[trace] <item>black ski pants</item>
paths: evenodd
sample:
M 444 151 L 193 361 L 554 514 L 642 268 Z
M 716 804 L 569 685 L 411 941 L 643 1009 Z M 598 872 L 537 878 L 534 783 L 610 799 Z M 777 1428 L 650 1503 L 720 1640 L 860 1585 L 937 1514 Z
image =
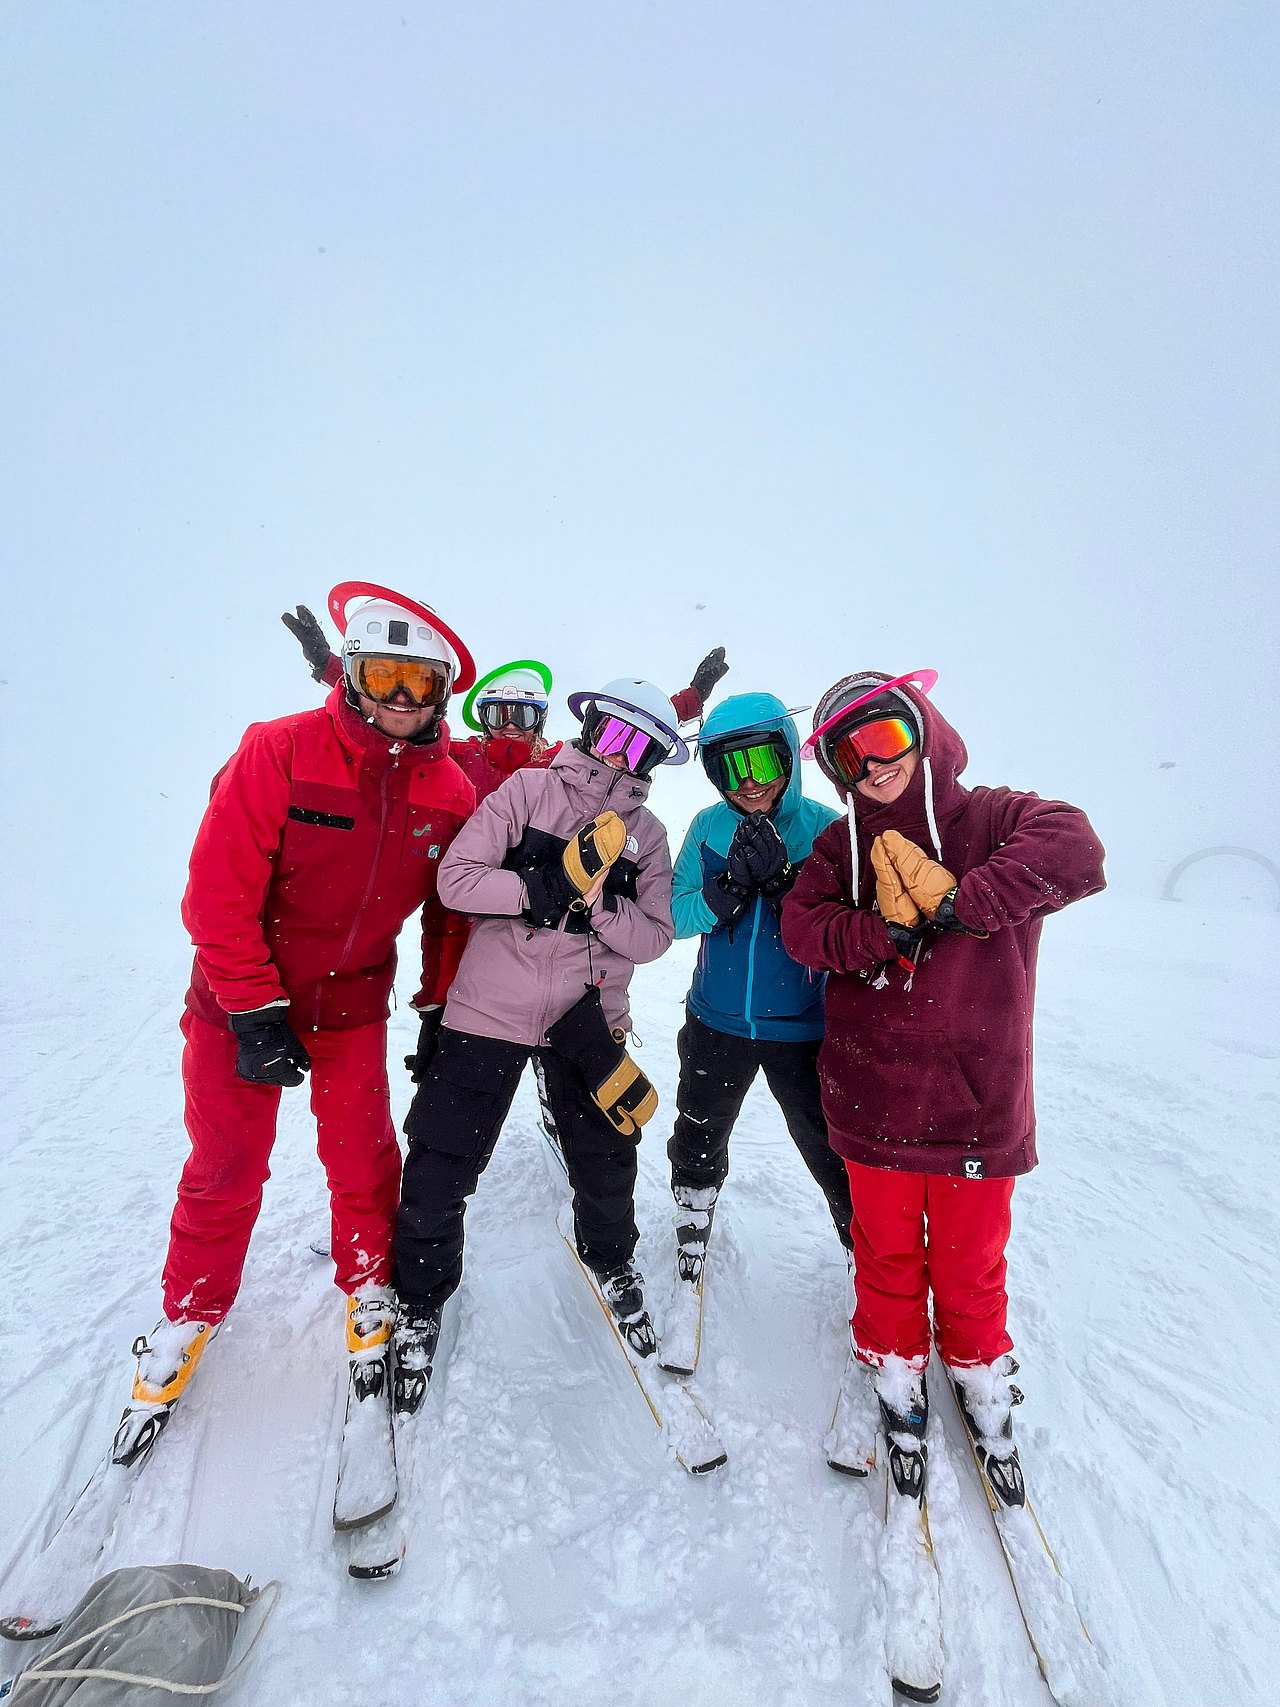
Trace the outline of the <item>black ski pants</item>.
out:
M 630 1261 L 637 1239 L 634 1209 L 637 1143 L 619 1135 L 591 1097 L 580 1071 L 554 1051 L 456 1031 L 443 1027 L 428 1075 L 417 1091 L 404 1126 L 409 1140 L 394 1242 L 394 1284 L 403 1302 L 425 1308 L 440 1306 L 456 1289 L 462 1276 L 465 1207 L 491 1157 L 527 1061 L 536 1056 L 558 1132 L 571 1186 L 578 1248 L 584 1262 L 600 1276 Z
M 668 1148 L 673 1186 L 721 1188 L 728 1174 L 728 1152 L 730 1133 L 757 1072 L 762 1070 L 804 1164 L 824 1194 L 842 1244 L 850 1250 L 852 1214 L 848 1176 L 843 1159 L 830 1148 L 821 1102 L 817 1063 L 820 1041 L 782 1042 L 745 1038 L 711 1029 L 688 1011 L 677 1041 L 680 1066 L 676 1120 Z

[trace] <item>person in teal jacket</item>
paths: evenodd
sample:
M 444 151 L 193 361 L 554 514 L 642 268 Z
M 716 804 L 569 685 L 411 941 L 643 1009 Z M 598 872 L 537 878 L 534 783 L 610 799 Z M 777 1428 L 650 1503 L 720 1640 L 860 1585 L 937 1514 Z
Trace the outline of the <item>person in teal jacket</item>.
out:
M 816 1068 L 824 1027 L 824 977 L 795 962 L 782 944 L 778 912 L 817 836 L 839 814 L 801 794 L 798 732 L 783 703 L 771 694 L 731 695 L 709 714 L 698 736 L 699 758 L 722 798 L 694 817 L 673 869 L 673 909 L 676 937 L 702 936 L 678 1047 L 680 1066 L 676 1121 L 669 1146 L 681 1278 L 699 1281 L 717 1196 L 727 1176 L 729 1137 L 748 1089 L 761 1068 L 805 1165 L 823 1192 L 842 1245 L 851 1249 L 848 1173 L 829 1146 Z

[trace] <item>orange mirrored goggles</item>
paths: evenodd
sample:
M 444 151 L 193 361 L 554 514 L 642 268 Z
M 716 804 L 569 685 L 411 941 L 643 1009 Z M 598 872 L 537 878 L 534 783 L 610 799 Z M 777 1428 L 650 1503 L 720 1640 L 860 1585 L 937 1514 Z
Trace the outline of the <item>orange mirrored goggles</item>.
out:
M 903 757 L 917 745 L 916 732 L 903 717 L 886 717 L 863 723 L 838 737 L 828 750 L 832 764 L 843 780 L 851 785 L 867 777 L 871 763 L 887 764 Z
M 441 704 L 448 696 L 450 688 L 450 673 L 437 661 L 376 654 L 357 654 L 349 659 L 350 679 L 357 692 L 379 703 L 390 703 L 398 696 L 407 696 L 418 709 Z

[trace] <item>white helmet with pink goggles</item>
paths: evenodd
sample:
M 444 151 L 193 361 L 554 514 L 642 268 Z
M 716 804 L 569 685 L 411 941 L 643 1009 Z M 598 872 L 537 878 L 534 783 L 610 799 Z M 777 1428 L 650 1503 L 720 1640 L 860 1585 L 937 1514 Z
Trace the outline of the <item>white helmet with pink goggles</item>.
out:
M 572 693 L 567 700 L 570 712 L 583 723 L 583 742 L 591 746 L 604 721 L 613 719 L 629 725 L 649 740 L 655 750 L 645 753 L 619 746 L 627 760 L 627 768 L 637 775 L 647 775 L 660 764 L 678 765 L 689 761 L 689 748 L 677 730 L 678 718 L 671 700 L 653 684 L 638 678 L 618 678 L 607 683 L 601 690 Z

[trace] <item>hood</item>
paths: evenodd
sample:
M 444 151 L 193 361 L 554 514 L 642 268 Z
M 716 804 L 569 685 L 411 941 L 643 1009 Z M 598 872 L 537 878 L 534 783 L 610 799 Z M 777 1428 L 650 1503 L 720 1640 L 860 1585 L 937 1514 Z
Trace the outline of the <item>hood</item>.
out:
M 584 822 L 609 808 L 623 817 L 646 803 L 652 779 L 640 779 L 628 772 L 616 770 L 582 751 L 575 745 L 566 743 L 552 760 L 547 770 L 558 775 L 576 809 L 581 810 Z
M 907 713 L 922 731 L 921 758 L 905 791 L 897 800 L 879 806 L 855 790 L 836 785 L 845 800 L 855 849 L 860 845 L 865 858 L 875 837 L 889 829 L 897 830 L 945 864 L 945 824 L 963 804 L 968 792 L 959 781 L 969 758 L 962 738 L 926 696 L 908 683 L 887 690 L 891 696 L 904 700 Z M 869 693 L 878 683 L 894 679 L 885 672 L 863 671 L 842 679 L 824 696 L 815 716 L 815 726 L 824 719 L 823 704 L 854 688 Z M 854 884 L 859 885 L 860 861 L 854 854 Z
M 740 693 L 725 698 L 706 717 L 697 739 L 699 748 L 738 734 L 757 733 L 778 730 L 784 734 L 792 756 L 791 773 L 784 791 L 770 816 L 780 823 L 790 818 L 799 808 L 802 798 L 802 788 L 799 734 L 782 701 L 768 693 Z M 720 794 L 726 806 L 740 817 L 744 815 Z

